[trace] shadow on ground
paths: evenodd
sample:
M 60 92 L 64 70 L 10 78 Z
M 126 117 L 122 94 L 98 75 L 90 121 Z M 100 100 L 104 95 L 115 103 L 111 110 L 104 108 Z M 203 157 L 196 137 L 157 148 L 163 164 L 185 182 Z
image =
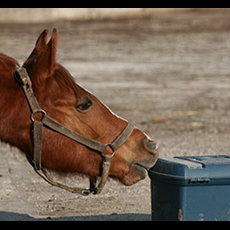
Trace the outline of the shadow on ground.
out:
M 114 213 L 109 215 L 97 215 L 81 216 L 59 217 L 49 218 L 51 217 L 45 218 L 35 218 L 30 216 L 26 214 L 22 214 L 11 212 L 7 212 L 1 211 L 0 214 L 0 221 L 151 221 L 151 215 L 149 214 L 132 214 L 134 213 L 118 214 Z

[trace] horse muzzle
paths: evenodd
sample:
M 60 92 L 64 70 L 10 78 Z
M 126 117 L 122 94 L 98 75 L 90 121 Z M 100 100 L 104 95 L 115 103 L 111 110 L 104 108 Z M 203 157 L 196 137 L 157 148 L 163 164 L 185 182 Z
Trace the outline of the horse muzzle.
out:
M 136 183 L 141 180 L 146 178 L 148 174 L 148 170 L 154 166 L 157 160 L 159 155 L 158 144 L 152 140 L 148 138 L 145 138 L 142 142 L 142 151 L 138 154 L 138 158 L 132 161 L 130 165 L 130 169 L 127 175 L 123 178 L 122 178 L 121 182 L 126 185 L 131 185 Z
M 144 146 L 146 150 L 155 155 L 156 153 L 159 154 L 158 151 L 159 153 L 158 148 L 158 144 L 154 141 L 150 139 L 146 139 L 143 144 L 143 146 Z

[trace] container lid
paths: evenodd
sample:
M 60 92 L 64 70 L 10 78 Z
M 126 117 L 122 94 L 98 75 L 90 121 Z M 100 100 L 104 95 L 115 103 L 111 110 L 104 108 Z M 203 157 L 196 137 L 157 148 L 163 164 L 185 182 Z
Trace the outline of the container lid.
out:
M 157 162 L 154 167 L 149 170 L 149 175 L 152 180 L 160 180 L 166 183 L 186 185 L 203 185 L 208 184 L 206 185 L 215 184 L 230 184 L 230 156 L 224 155 L 215 155 L 213 156 L 185 156 L 170 158 L 159 158 Z

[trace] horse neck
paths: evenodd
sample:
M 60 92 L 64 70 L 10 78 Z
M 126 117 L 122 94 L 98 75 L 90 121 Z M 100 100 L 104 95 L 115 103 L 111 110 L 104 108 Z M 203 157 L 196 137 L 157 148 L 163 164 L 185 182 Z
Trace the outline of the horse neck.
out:
M 31 147 L 29 143 L 30 135 L 28 131 L 30 129 L 29 116 L 29 108 L 26 102 L 26 98 L 23 95 L 23 93 L 20 87 L 15 87 L 17 83 L 13 81 L 9 81 L 8 79 L 0 79 L 0 99 L 1 97 L 0 104 L 0 141 L 6 143 L 10 144 L 12 146 L 18 147 L 21 151 L 26 152 Z

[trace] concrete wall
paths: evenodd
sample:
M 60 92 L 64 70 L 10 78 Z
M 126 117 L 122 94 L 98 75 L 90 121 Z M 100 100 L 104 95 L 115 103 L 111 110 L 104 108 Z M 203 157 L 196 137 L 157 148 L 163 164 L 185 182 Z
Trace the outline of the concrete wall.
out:
M 175 8 L 0 8 L 0 23 L 28 23 L 28 22 L 32 23 L 45 22 L 52 21 L 60 19 L 71 20 L 78 20 L 101 19 L 112 19 L 134 17 L 144 17 L 152 14 L 158 12 L 164 12 L 168 10 L 181 10 L 182 8 L 179 9 Z

